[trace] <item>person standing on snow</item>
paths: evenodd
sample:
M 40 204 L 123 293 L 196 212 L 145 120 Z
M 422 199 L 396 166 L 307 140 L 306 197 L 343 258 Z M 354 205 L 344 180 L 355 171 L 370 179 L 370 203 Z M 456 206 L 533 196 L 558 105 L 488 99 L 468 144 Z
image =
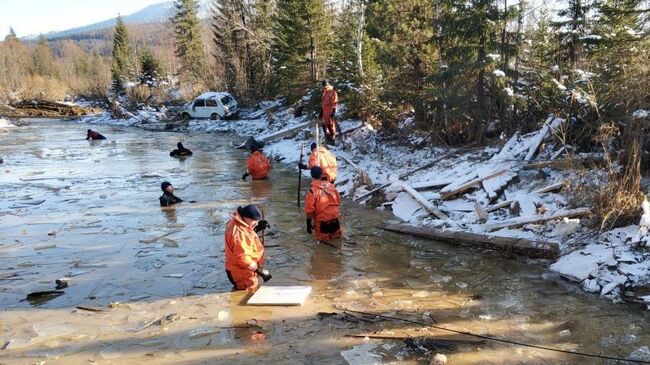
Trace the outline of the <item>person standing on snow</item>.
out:
M 263 268 L 264 262 L 264 247 L 257 233 L 269 227 L 268 222 L 262 219 L 262 215 L 255 205 L 249 205 L 242 207 L 238 207 L 231 217 L 226 226 L 225 237 L 225 267 L 227 276 L 229 280 L 237 290 L 256 290 L 259 286 L 258 275 L 265 281 L 271 280 L 272 276 L 269 271 Z
M 321 103 L 321 112 L 320 116 L 323 121 L 323 128 L 325 132 L 327 142 L 333 145 L 336 134 L 336 121 L 333 119 L 335 115 L 338 102 L 338 97 L 336 92 L 328 80 L 322 80 L 321 86 L 323 89 Z
M 90 129 L 87 130 L 87 135 L 86 140 L 105 140 L 106 138 L 106 137 L 99 133 Z
M 310 172 L 313 179 L 309 190 L 305 199 L 305 208 L 307 231 L 311 235 L 314 228 L 316 239 L 320 241 L 328 241 L 342 237 L 342 231 L 340 223 L 340 204 L 341 200 L 340 195 L 335 186 L 329 182 L 321 167 L 313 166 Z
M 321 167 L 323 171 L 324 176 L 326 176 L 328 181 L 333 184 L 337 177 L 337 162 L 336 158 L 328 149 L 323 146 L 319 146 L 315 143 L 311 143 L 311 153 L 307 165 L 299 163 L 299 168 L 307 170 L 307 169 L 311 170 L 312 167 L 317 166 Z
M 266 179 L 272 167 L 269 159 L 264 155 L 262 151 L 258 149 L 253 147 L 251 150 L 251 154 L 247 161 L 247 172 L 242 175 L 242 180 L 246 180 L 247 177 L 250 176 L 255 180 Z

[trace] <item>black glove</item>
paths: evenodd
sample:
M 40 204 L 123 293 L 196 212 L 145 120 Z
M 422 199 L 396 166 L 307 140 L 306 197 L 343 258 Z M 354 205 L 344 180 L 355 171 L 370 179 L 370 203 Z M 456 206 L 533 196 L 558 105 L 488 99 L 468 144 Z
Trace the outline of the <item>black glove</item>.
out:
M 247 172 L 242 175 L 242 180 L 244 180 L 245 182 L 246 179 L 250 174 Z
M 192 201 L 189 201 L 189 203 L 196 203 L 198 202 L 194 200 L 190 200 Z
M 307 231 L 308 234 L 312 234 L 312 220 L 310 219 L 306 219 Z
M 323 110 L 324 109 L 320 108 L 319 117 L 317 118 L 322 119 L 323 115 Z
M 334 117 L 336 113 L 336 108 L 333 108 L 330 114 L 330 117 Z
M 308 169 L 307 165 L 303 164 L 304 163 L 299 163 L 298 165 L 299 169 L 306 170 Z
M 266 220 L 260 220 L 254 230 L 255 232 L 259 232 L 271 227 L 270 226 Z
M 272 277 L 271 273 L 267 270 L 263 269 L 262 267 L 258 267 L 256 271 L 255 269 L 255 273 L 256 273 L 262 278 L 264 282 L 266 282 L 272 278 Z

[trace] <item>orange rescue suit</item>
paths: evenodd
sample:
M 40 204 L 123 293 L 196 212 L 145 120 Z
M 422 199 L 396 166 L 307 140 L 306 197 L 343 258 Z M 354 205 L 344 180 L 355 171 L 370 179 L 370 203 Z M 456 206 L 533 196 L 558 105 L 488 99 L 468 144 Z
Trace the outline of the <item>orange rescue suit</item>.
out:
M 323 171 L 323 174 L 327 177 L 328 181 L 333 183 L 336 179 L 337 175 L 337 164 L 336 157 L 328 150 L 324 147 L 317 147 L 311 154 L 308 161 L 307 168 L 310 169 L 315 166 L 321 167 Z
M 235 283 L 236 289 L 241 290 L 251 288 L 255 288 L 259 285 L 256 270 L 259 266 L 263 266 L 264 262 L 264 247 L 257 234 L 252 227 L 243 220 L 239 213 L 234 212 L 226 226 L 225 237 L 225 267 Z
M 339 221 L 340 215 L 340 195 L 333 184 L 324 180 L 315 180 L 311 182 L 311 187 L 307 193 L 305 201 L 305 210 L 306 218 L 312 219 L 315 230 L 316 239 L 323 241 L 339 238 L 342 236 L 342 232 Z
M 338 97 L 336 92 L 331 85 L 327 85 L 324 89 L 322 95 L 321 106 L 322 110 L 323 122 L 328 133 L 333 139 L 336 134 L 336 130 L 335 123 L 334 119 L 330 116 L 333 109 L 337 108 Z
M 268 177 L 268 174 L 271 169 L 271 163 L 267 157 L 263 153 L 259 151 L 254 151 L 249 157 L 247 161 L 247 166 L 248 172 L 252 177 L 254 179 L 263 179 Z

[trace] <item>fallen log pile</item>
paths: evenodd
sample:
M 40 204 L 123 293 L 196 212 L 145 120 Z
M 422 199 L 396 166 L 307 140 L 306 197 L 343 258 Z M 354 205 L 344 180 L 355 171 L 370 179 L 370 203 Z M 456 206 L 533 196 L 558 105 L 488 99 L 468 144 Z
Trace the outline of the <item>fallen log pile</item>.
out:
M 101 111 L 97 108 L 85 107 L 63 103 L 41 100 L 23 100 L 12 103 L 10 107 L 0 107 L 0 115 L 13 118 L 30 117 L 75 117 L 98 113 Z
M 547 119 L 542 128 L 536 132 L 523 135 L 516 134 L 509 139 L 498 152 L 489 159 L 479 163 L 467 163 L 454 166 L 434 175 L 430 174 L 435 179 L 408 183 L 400 181 L 383 185 L 355 199 L 360 200 L 392 184 L 390 197 L 405 193 L 430 214 L 452 226 L 458 226 L 455 220 L 450 220 L 450 212 L 455 212 L 455 218 L 474 212 L 475 216 L 468 223 L 478 223 L 472 231 L 477 232 L 491 232 L 503 229 L 517 228 L 532 224 L 539 224 L 564 218 L 581 217 L 591 214 L 589 208 L 566 209 L 561 202 L 555 209 L 549 204 L 542 204 L 542 198 L 553 192 L 559 192 L 567 185 L 567 181 L 552 181 L 541 187 L 529 188 L 525 185 L 514 192 L 507 189 L 513 181 L 521 181 L 519 175 L 522 170 L 562 165 L 563 161 L 532 161 L 545 140 L 563 123 L 562 119 L 552 117 Z M 458 240 L 482 245 L 510 247 L 514 251 L 519 250 L 528 256 L 552 258 L 557 255 L 557 244 L 481 234 L 432 230 L 415 232 L 436 239 Z M 430 168 L 450 154 L 446 154 L 400 177 L 402 179 L 409 177 L 415 172 Z M 557 152 L 549 152 L 556 158 L 568 148 L 560 147 Z M 424 194 L 417 191 L 439 189 L 435 192 Z M 503 208 L 509 208 L 509 213 L 497 212 Z M 541 249 L 544 253 L 532 252 Z M 450 200 L 450 204 L 441 202 Z M 468 205 L 470 210 L 462 207 Z

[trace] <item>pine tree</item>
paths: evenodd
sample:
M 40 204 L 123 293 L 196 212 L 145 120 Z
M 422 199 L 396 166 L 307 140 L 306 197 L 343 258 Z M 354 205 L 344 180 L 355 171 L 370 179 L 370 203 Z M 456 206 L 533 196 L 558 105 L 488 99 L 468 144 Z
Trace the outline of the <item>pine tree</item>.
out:
M 111 70 L 112 76 L 112 88 L 114 93 L 119 94 L 123 92 L 125 87 L 125 83 L 133 79 L 135 72 L 133 57 L 133 51 L 126 26 L 121 17 L 118 15 L 116 22 L 112 54 L 112 66 Z
M 146 85 L 150 87 L 157 87 L 160 81 L 161 71 L 161 67 L 159 62 L 148 47 L 145 47 L 142 52 L 140 59 L 140 75 L 139 79 L 140 83 Z
M 16 34 L 13 28 L 11 26 L 9 29 L 9 34 L 5 37 L 5 41 L 11 41 L 9 40 L 17 41 L 18 39 Z
M 562 63 L 567 63 L 571 69 L 575 69 L 578 65 L 582 50 L 582 41 L 588 29 L 588 22 L 587 15 L 592 7 L 590 0 L 568 0 L 568 6 L 558 12 L 558 16 L 562 19 L 551 23 L 553 27 L 557 30 L 559 34 L 562 54 L 561 59 Z
M 272 51 L 273 57 L 273 86 L 275 91 L 294 99 L 301 97 L 309 86 L 315 85 L 317 80 L 326 76 L 326 67 L 331 45 L 330 39 L 331 33 L 330 19 L 328 19 L 324 0 L 278 0 L 274 31 L 276 37 Z
M 197 83 L 201 84 L 205 82 L 209 75 L 207 69 L 202 38 L 202 29 L 198 14 L 198 7 L 199 5 L 197 0 L 175 0 L 174 4 L 175 8 L 175 12 L 170 20 L 174 28 L 175 54 L 180 60 L 180 66 L 179 73 L 184 81 Z

